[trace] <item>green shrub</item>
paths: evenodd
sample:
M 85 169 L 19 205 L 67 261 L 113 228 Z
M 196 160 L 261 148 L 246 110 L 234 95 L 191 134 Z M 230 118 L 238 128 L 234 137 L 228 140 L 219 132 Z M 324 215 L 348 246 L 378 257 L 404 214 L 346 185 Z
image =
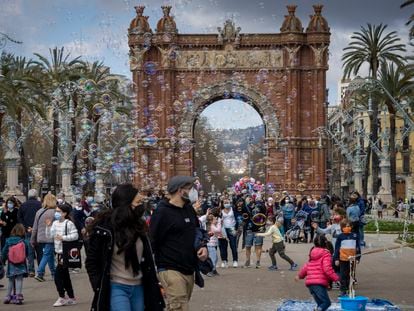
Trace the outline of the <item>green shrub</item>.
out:
M 378 223 L 380 233 L 381 232 L 402 232 L 404 227 L 404 223 L 402 222 L 387 221 L 383 221 L 379 220 Z M 372 220 L 368 222 L 368 223 L 365 227 L 365 231 L 371 231 L 375 232 L 377 229 L 375 225 L 375 221 Z M 408 229 L 409 231 L 414 232 L 414 224 L 412 223 L 408 225 Z

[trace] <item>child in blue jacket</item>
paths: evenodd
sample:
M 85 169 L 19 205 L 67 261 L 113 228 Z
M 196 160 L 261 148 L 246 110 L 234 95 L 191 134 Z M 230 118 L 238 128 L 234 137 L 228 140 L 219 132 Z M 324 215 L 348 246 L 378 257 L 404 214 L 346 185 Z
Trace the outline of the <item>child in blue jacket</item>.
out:
M 27 260 L 26 262 L 28 251 L 28 245 L 25 239 L 25 227 L 21 224 L 16 224 L 12 230 L 9 238 L 7 238 L 4 246 L 2 250 L 2 259 L 4 263 L 7 261 L 7 272 L 6 274 L 9 281 L 7 294 L 3 302 L 6 304 L 13 303 L 19 305 L 23 304 L 23 296 L 22 292 L 23 286 L 23 278 L 28 276 Z M 21 254 L 25 256 L 22 262 L 16 263 L 11 263 L 11 258 L 10 249 L 19 243 L 23 243 L 24 247 L 24 253 Z

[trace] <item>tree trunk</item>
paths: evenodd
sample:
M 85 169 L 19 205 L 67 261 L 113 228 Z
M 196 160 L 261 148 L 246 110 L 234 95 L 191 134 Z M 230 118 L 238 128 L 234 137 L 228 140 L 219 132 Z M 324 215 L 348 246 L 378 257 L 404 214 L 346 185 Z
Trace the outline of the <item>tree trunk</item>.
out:
M 57 159 L 58 157 L 58 147 L 59 139 L 58 135 L 57 130 L 59 127 L 59 114 L 57 108 L 54 108 L 53 113 L 53 141 L 52 154 L 52 158 Z M 58 166 L 52 163 L 56 163 L 56 161 L 51 161 L 51 171 L 49 183 L 49 190 L 53 192 L 57 191 L 56 190 L 57 176 L 57 172 Z
M 395 111 L 393 111 L 389 110 L 390 128 L 390 133 L 389 144 L 390 150 L 390 163 L 391 167 L 390 168 L 391 186 L 392 196 L 394 200 L 396 197 L 396 151 L 395 144 L 396 126 Z
M 28 189 L 28 170 L 25 157 L 24 146 L 24 141 L 22 141 L 21 144 L 21 149 L 19 150 L 20 158 L 20 174 L 19 178 L 23 185 L 23 193 L 27 193 Z M 16 128 L 17 140 L 18 138 L 19 140 L 22 135 L 22 130 L 21 126 L 22 122 L 22 112 L 20 109 L 17 113 L 17 124 Z
M 371 148 L 369 145 L 367 149 L 366 147 L 366 162 L 364 168 L 363 186 L 363 190 L 365 198 L 369 197 L 368 196 L 368 179 L 370 171 L 371 155 Z

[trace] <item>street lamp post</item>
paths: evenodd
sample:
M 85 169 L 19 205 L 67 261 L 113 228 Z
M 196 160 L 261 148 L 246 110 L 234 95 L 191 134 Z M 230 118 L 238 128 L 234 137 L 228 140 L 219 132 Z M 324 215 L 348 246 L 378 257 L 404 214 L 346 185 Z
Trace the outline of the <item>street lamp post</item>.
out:
M 6 115 L 5 120 L 6 125 L 9 130 L 7 140 L 4 145 L 7 149 L 4 157 L 6 170 L 6 188 L 3 194 L 4 197 L 14 196 L 24 201 L 25 197 L 18 186 L 18 175 L 20 156 L 18 152 L 18 142 L 15 125 L 12 119 L 9 115 Z
M 371 104 L 371 94 L 375 91 L 379 91 L 390 99 L 394 107 L 402 116 L 407 126 L 401 134 L 400 140 L 403 141 L 414 129 L 414 121 L 408 114 L 404 108 L 389 92 L 386 88 L 379 80 L 371 78 L 364 78 L 357 77 L 350 83 L 350 90 L 364 90 L 369 93 L 368 108 L 368 113 L 370 112 Z M 367 136 L 373 151 L 377 153 L 380 159 L 380 165 L 381 185 L 380 190 L 377 195 L 386 203 L 391 203 L 392 201 L 390 167 L 391 169 L 389 146 L 389 140 L 390 134 L 388 128 L 385 128 L 381 135 L 380 139 L 382 143 L 381 151 L 377 146 L 377 142 L 374 142 Z

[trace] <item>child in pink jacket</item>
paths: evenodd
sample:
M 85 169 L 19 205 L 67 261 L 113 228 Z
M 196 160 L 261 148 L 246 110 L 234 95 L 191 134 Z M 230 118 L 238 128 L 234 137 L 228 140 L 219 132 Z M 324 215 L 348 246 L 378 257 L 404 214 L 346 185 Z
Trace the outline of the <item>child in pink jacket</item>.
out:
M 339 281 L 339 277 L 334 271 L 332 267 L 332 258 L 331 254 L 327 248 L 327 238 L 323 235 L 317 235 L 314 240 L 314 246 L 310 251 L 309 256 L 309 260 L 300 270 L 298 274 L 295 278 L 296 281 L 306 278 L 305 284 L 308 288 L 316 303 L 317 303 L 317 311 L 324 311 L 328 309 L 331 304 L 327 289 L 330 281 Z

